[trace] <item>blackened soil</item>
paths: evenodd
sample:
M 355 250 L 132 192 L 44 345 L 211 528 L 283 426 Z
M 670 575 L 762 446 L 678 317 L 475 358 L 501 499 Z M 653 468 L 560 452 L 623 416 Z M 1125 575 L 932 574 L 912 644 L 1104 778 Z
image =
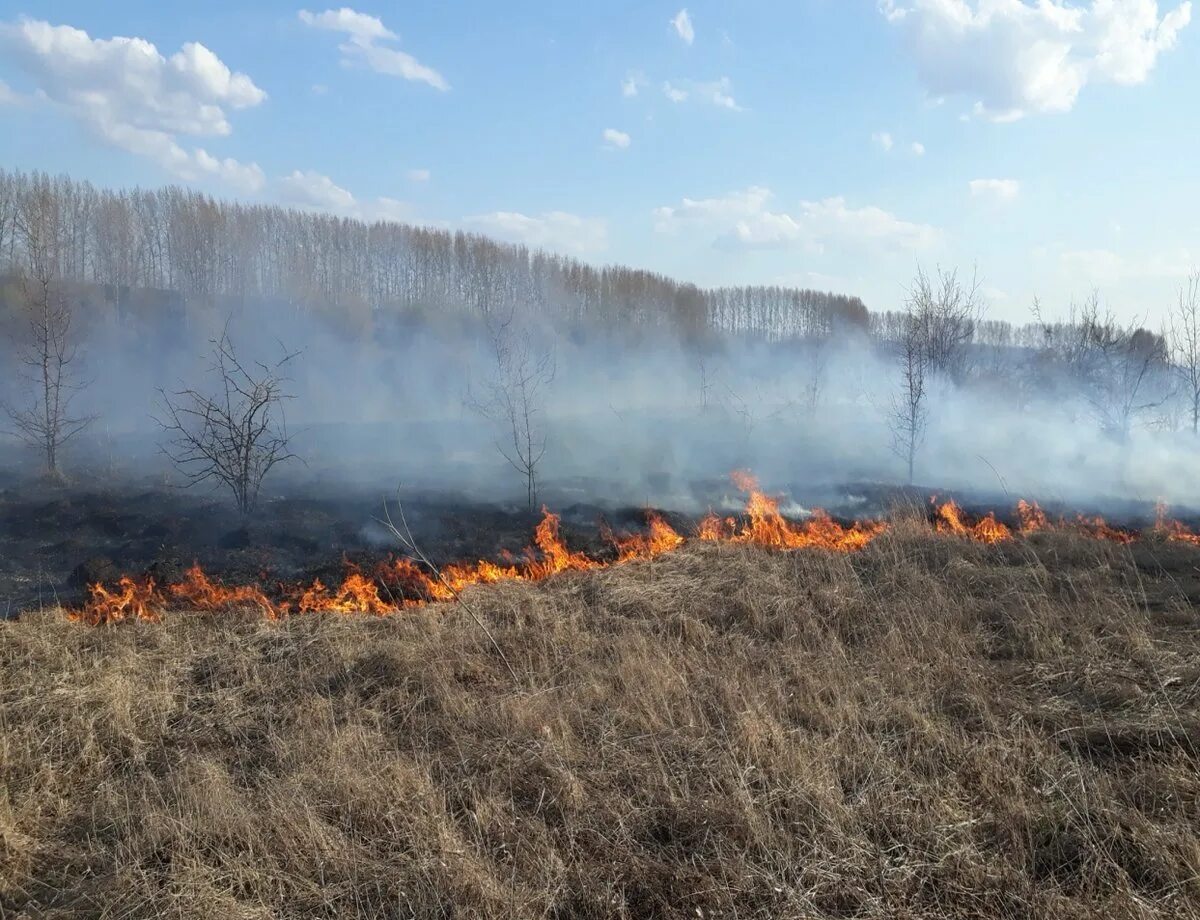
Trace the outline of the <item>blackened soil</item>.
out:
M 338 495 L 293 495 L 262 500 L 254 514 L 243 518 L 230 504 L 206 494 L 164 488 L 72 489 L 12 483 L 0 491 L 0 618 L 43 606 L 82 601 L 91 582 L 114 582 L 121 574 L 152 575 L 161 583 L 176 580 L 193 561 L 226 582 L 308 582 L 317 577 L 332 581 L 344 574 L 347 562 L 369 565 L 402 549 L 385 521 L 403 527 L 397 497 L 378 493 Z M 447 495 L 402 495 L 404 519 L 422 550 L 438 563 L 520 555 L 532 542 L 541 514 L 519 506 L 486 505 Z M 602 536 L 602 523 L 624 532 L 644 525 L 645 513 L 640 508 L 606 512 L 596 505 L 579 504 L 560 509 L 562 534 L 570 546 L 600 556 L 612 551 Z

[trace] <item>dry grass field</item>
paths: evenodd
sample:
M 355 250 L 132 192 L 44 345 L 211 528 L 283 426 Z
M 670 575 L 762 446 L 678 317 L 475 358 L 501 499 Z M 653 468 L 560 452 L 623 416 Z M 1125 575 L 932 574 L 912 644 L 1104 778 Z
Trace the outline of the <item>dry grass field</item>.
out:
M 728 917 L 733 918 L 1175 918 L 1200 914 L 1200 549 L 1148 539 L 1127 547 L 1057 531 L 986 547 L 908 521 L 853 555 L 703 543 L 657 559 L 546 580 L 471 588 L 466 601 L 491 627 L 518 676 L 515 681 L 465 610 L 445 604 L 391 617 L 298 616 L 274 623 L 250 616 L 173 614 L 161 623 L 88 628 L 52 610 L 0 625 L 0 918 Z

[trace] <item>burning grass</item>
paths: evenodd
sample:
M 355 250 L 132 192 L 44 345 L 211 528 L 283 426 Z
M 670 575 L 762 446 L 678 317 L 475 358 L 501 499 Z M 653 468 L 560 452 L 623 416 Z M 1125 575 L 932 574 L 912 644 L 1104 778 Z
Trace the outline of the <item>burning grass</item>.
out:
M 533 582 L 510 579 L 470 586 L 470 603 L 499 640 L 515 679 L 462 608 L 448 603 L 394 618 L 166 614 L 143 628 L 88 630 L 51 611 L 0 627 L 0 915 L 83 917 L 673 917 L 1174 918 L 1200 915 L 1200 577 L 1200 552 L 1183 540 L 1099 541 L 1073 525 L 988 543 L 940 532 L 918 517 L 897 521 L 856 553 L 769 550 L 745 541 L 695 542 L 640 560 Z
M 681 549 L 688 540 L 655 511 L 648 511 L 645 533 L 617 535 L 603 528 L 613 554 L 600 558 L 569 548 L 561 535 L 559 517 L 545 508 L 531 546 L 518 558 L 447 564 L 435 572 L 408 558 L 388 559 L 366 572 L 351 563 L 339 585 L 329 587 L 322 580 L 296 585 L 277 584 L 271 591 L 258 584 L 226 586 L 214 581 L 196 564 L 177 582 L 159 586 L 153 577 L 122 576 L 114 585 L 91 584 L 86 604 L 69 612 L 68 617 L 95 626 L 130 620 L 156 621 L 169 609 L 221 612 L 252 610 L 272 619 L 314 613 L 389 615 L 434 603 L 454 600 L 469 586 L 509 581 L 538 582 L 565 572 L 590 571 L 652 558 Z M 818 509 L 802 522 L 783 517 L 776 499 L 764 493 L 750 473 L 733 472 L 733 483 L 748 496 L 743 515 L 723 518 L 711 512 L 696 525 L 694 539 L 781 550 L 818 549 L 843 553 L 860 551 L 889 529 L 885 521 L 872 520 L 843 524 Z M 990 511 L 972 521 L 954 500 L 939 502 L 930 500 L 934 530 L 989 546 L 1047 530 L 1075 532 L 1107 542 L 1127 545 L 1140 537 L 1135 532 L 1112 527 L 1101 517 L 1051 520 L 1037 504 L 1019 500 L 1014 513 L 1015 530 Z M 1200 537 L 1180 522 L 1168 519 L 1161 504 L 1150 537 L 1200 546 Z

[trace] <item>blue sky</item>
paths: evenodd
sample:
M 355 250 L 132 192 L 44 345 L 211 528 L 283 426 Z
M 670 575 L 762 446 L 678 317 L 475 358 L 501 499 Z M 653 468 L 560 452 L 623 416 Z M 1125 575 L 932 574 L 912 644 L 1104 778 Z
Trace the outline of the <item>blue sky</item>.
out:
M 767 0 L 558 4 L 538 2 L 364 2 L 346 8 L 290 2 L 167 4 L 145 0 L 4 2 L 0 3 L 0 166 L 63 172 L 104 185 L 185 183 L 217 195 L 474 230 L 602 262 L 622 262 L 708 285 L 776 282 L 858 293 L 875 309 L 897 308 L 916 266 L 977 267 L 994 316 L 1024 321 L 1035 293 L 1052 313 L 1096 287 L 1117 314 L 1159 324 L 1188 271 L 1200 262 L 1200 32 L 1189 3 L 1142 0 Z

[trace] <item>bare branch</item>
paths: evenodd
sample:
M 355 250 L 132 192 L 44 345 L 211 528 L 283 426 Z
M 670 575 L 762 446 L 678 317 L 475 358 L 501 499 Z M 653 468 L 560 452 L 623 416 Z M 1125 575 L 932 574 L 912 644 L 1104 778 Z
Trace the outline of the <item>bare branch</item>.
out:
M 281 348 L 283 355 L 274 365 L 257 362 L 249 369 L 239 360 L 226 323 L 219 338 L 211 340 L 213 360 L 209 370 L 216 378 L 216 395 L 188 388 L 171 393 L 159 389 L 163 417 L 156 421 L 170 437 L 162 450 L 188 479 L 189 486 L 214 480 L 230 489 L 240 512 L 249 514 L 256 504 L 263 480 L 276 465 L 297 458 L 292 451 L 282 403 L 291 397 L 286 393 L 287 379 L 280 370 L 298 354 Z

